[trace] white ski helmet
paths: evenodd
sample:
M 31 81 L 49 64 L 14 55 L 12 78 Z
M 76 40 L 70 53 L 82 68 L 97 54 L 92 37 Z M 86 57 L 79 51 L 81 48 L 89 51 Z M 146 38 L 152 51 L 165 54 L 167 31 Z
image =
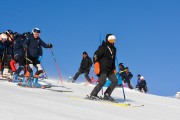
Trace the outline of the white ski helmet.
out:
M 3 34 L 0 34 L 2 41 L 6 41 L 7 39 L 7 35 L 5 33 L 1 33 Z
M 144 76 L 142 76 L 141 75 L 140 80 L 144 80 Z
M 39 28 L 33 28 L 32 31 L 33 35 L 35 33 L 40 33 L 41 32 Z

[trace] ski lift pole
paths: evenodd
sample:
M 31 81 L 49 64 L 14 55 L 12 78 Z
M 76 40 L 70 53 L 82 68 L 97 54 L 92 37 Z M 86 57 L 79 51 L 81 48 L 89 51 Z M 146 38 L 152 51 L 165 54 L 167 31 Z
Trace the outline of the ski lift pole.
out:
M 125 100 L 126 100 L 125 91 L 124 90 L 123 81 L 121 77 L 122 82 L 122 88 L 124 99 Z M 115 59 L 116 57 L 116 61 L 117 67 L 118 65 L 118 60 L 116 55 Z M 120 72 L 120 68 L 118 67 L 118 71 Z M 119 74 L 119 78 L 120 76 L 121 78 L 120 73 L 118 73 Z
M 50 50 L 52 54 L 54 60 L 58 73 L 58 74 L 60 78 L 61 84 L 63 85 L 62 77 L 60 73 L 60 69 L 56 61 L 54 54 L 52 50 L 52 48 L 50 48 Z

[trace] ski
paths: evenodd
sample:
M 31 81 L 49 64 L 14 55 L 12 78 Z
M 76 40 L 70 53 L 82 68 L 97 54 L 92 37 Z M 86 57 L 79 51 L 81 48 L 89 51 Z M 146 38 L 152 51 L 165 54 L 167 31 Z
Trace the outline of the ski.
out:
M 41 85 L 41 87 L 31 87 L 25 86 L 20 83 L 16 84 L 21 87 L 27 88 L 31 88 L 44 89 L 51 88 L 51 85 Z
M 99 99 L 90 99 L 92 98 L 88 95 L 84 98 L 86 99 L 93 100 L 97 100 L 106 102 L 119 103 L 117 100 L 112 101 L 105 99 L 101 96 L 96 97 Z
M 59 90 L 46 88 L 44 89 L 49 91 L 56 92 L 61 92 L 59 93 L 68 92 L 72 92 L 74 91 L 63 90 Z
M 117 100 L 112 101 L 104 99 L 102 96 L 99 96 L 99 99 L 91 99 L 89 95 L 87 95 L 84 99 L 93 101 L 97 101 L 98 102 L 112 104 L 113 106 L 122 107 L 142 107 L 145 105 L 141 104 L 143 105 L 139 104 L 135 104 L 125 103 L 118 102 Z

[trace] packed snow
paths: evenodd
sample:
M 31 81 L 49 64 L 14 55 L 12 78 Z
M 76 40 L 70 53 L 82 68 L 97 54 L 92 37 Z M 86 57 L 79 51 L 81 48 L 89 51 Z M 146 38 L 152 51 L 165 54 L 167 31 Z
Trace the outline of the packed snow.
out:
M 84 83 L 75 83 L 63 82 L 63 85 L 59 82 L 55 80 L 45 80 L 40 83 L 47 84 L 51 83 L 54 87 L 46 89 L 30 88 L 26 88 L 18 86 L 14 83 L 6 82 L 8 81 L 0 80 L 0 119 L 3 120 L 180 120 L 180 100 L 175 98 L 165 97 L 148 94 L 144 94 L 136 91 L 125 88 L 126 97 L 126 101 L 124 101 L 122 92 L 122 88 L 116 88 L 113 93 L 112 96 L 122 103 L 130 103 L 132 106 L 118 106 L 117 104 L 87 100 L 83 99 L 93 90 L 94 85 L 84 86 Z M 101 95 L 101 92 L 98 94 Z

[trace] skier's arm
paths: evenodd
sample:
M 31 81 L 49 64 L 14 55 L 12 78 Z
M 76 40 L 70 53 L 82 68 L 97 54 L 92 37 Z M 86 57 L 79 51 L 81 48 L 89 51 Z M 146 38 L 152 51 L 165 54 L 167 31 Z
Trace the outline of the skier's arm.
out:
M 30 41 L 30 38 L 28 36 L 24 41 L 23 46 L 24 50 L 27 50 L 28 49 L 28 45 Z
M 93 61 L 94 63 L 98 62 L 100 58 L 104 55 L 104 49 L 101 45 L 96 52 L 94 54 Z
M 115 51 L 114 53 L 113 64 L 113 69 L 116 70 L 115 62 L 116 54 L 116 49 L 116 47 L 114 51 Z
M 83 59 L 82 59 L 80 64 L 79 71 L 83 68 L 82 67 Z
M 52 44 L 47 44 L 43 41 L 41 39 L 40 44 L 41 46 L 45 48 L 52 48 L 53 47 Z
M 130 71 L 129 78 L 132 79 L 133 75 Z
M 90 57 L 89 59 L 89 67 L 90 69 L 92 65 L 92 61 Z

